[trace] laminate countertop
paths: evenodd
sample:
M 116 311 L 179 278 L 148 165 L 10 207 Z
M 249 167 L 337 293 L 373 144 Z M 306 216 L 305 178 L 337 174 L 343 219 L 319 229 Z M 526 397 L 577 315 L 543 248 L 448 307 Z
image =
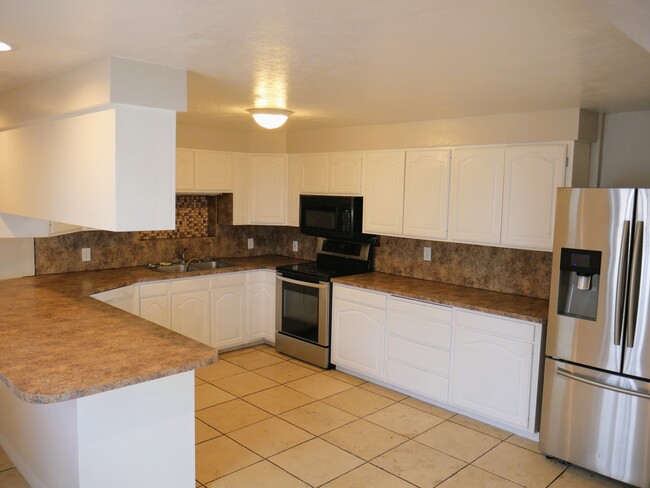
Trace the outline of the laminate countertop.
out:
M 277 266 L 305 261 L 281 256 L 260 256 L 248 258 L 223 258 L 233 267 L 214 270 L 177 274 L 165 274 L 139 267 L 33 276 L 0 281 L 0 297 L 4 310 L 0 318 L 0 380 L 22 400 L 32 403 L 51 403 L 78 398 L 191 370 L 208 365 L 217 359 L 217 350 L 92 298 L 92 294 L 140 282 L 258 269 L 273 269 Z
M 521 320 L 545 324 L 548 317 L 548 301 L 540 299 L 507 294 L 491 291 L 424 280 L 377 272 L 333 278 L 333 282 L 342 284 L 386 293 L 425 301 L 488 313 Z

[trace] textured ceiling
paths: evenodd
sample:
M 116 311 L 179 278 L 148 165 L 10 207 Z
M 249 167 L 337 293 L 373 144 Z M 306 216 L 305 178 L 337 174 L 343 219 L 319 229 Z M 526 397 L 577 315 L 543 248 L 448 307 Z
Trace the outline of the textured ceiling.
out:
M 189 112 L 179 115 L 179 122 L 246 130 L 254 126 L 245 109 L 264 104 L 294 110 L 286 130 L 386 123 L 576 107 L 608 112 L 650 109 L 650 7 L 647 0 L 104 0 L 0 0 L 0 39 L 17 46 L 14 52 L 0 54 L 0 91 L 53 75 L 96 58 L 112 55 L 189 69 Z

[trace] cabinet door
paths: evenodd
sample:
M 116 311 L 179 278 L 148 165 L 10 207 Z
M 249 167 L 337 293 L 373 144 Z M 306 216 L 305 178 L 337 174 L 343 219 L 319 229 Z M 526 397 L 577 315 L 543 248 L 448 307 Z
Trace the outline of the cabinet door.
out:
M 250 224 L 249 191 L 250 193 L 250 162 L 249 155 L 244 153 L 233 153 L 233 225 L 245 225 Z
M 230 153 L 211 151 L 195 151 L 195 190 L 199 191 L 220 192 L 233 192 L 233 155 Z
M 194 150 L 184 149 L 176 149 L 176 191 L 190 190 L 194 190 L 195 158 L 195 154 Z
M 402 235 L 404 184 L 404 164 L 405 155 L 404 151 L 377 151 L 365 153 L 363 165 L 363 194 L 364 198 L 363 219 L 363 232 L 368 233 Z
M 210 345 L 210 313 L 209 292 L 207 291 L 173 294 L 171 298 L 171 320 L 172 330 L 193 339 L 206 344 Z
M 533 344 L 501 337 L 475 330 L 456 326 L 454 330 L 453 362 L 451 384 L 451 400 L 453 404 L 519 428 L 528 429 L 533 353 Z
M 242 284 L 238 286 L 225 286 L 212 289 L 210 293 L 211 311 L 211 346 L 218 348 L 225 348 L 244 344 L 246 340 L 245 335 L 245 310 L 244 306 L 245 300 L 245 288 Z
M 329 193 L 340 195 L 361 195 L 362 152 L 347 152 L 345 153 L 331 153 L 329 157 L 330 158 L 329 167 Z
M 138 287 L 133 285 L 123 287 L 92 295 L 92 297 L 119 309 L 135 315 L 139 315 Z
M 464 149 L 455 149 L 451 169 L 450 209 L 449 236 L 450 240 L 476 243 L 495 244 L 500 244 L 504 161 L 504 155 L 505 151 L 503 147 Z
M 566 145 L 540 145 L 536 146 L 513 146 L 506 149 L 501 245 L 547 250 L 552 250 L 556 188 L 563 186 L 566 156 Z
M 406 156 L 405 186 L 404 193 L 404 224 L 403 233 L 407 236 L 434 239 L 447 239 L 447 229 L 449 174 L 450 150 L 438 150 L 436 151 L 407 151 Z
M 275 307 L 276 301 L 275 276 L 275 272 L 259 271 L 249 273 L 246 288 L 247 318 L 247 324 L 248 333 L 247 342 L 249 342 L 262 339 L 273 344 L 275 343 Z
M 287 193 L 288 164 L 286 155 L 251 155 L 251 224 L 276 224 L 281 225 L 286 223 Z
M 171 329 L 171 316 L 170 311 L 169 296 L 165 295 L 164 296 L 146 297 L 140 299 L 140 317 L 150 321 L 166 328 Z
M 335 298 L 333 309 L 332 328 L 331 362 L 336 365 L 382 381 L 384 380 L 385 359 L 385 333 L 386 313 L 385 309 L 379 309 Z
M 299 226 L 299 204 L 300 186 L 301 163 L 298 155 L 289 155 L 288 159 L 289 169 L 289 177 L 287 211 L 287 225 L 297 227 Z
M 325 153 L 317 154 L 302 154 L 298 155 L 299 161 L 299 173 L 300 177 L 299 182 L 299 193 L 303 194 L 327 194 L 329 186 L 329 154 Z

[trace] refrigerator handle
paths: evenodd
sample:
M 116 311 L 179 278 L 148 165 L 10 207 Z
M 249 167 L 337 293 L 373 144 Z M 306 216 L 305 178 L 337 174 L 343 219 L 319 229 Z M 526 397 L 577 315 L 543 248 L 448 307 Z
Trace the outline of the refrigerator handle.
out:
M 626 344 L 628 348 L 633 348 L 635 340 L 637 318 L 639 302 L 639 292 L 641 273 L 643 242 L 644 221 L 636 221 L 631 265 L 630 284 L 628 292 L 627 314 L 626 323 Z
M 623 228 L 620 253 L 618 267 L 618 275 L 616 296 L 615 309 L 615 314 L 614 341 L 615 345 L 620 346 L 622 341 L 623 319 L 625 292 L 627 281 L 627 265 L 628 261 L 630 228 L 631 221 L 625 220 L 623 224 Z
M 609 390 L 634 396 L 645 399 L 650 400 L 650 394 L 638 391 L 631 390 L 602 382 L 571 372 L 563 368 L 557 368 L 557 375 L 593 386 Z

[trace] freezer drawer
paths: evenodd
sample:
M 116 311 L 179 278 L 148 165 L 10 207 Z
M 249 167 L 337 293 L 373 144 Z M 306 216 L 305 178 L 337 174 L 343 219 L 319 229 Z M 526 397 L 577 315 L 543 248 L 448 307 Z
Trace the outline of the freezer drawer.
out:
M 564 363 L 546 358 L 540 437 L 540 448 L 543 453 L 636 486 L 650 488 L 650 395 L 650 383 L 634 380 Z M 620 392 L 615 389 L 632 390 L 634 394 Z M 611 389 L 593 384 L 604 383 Z

